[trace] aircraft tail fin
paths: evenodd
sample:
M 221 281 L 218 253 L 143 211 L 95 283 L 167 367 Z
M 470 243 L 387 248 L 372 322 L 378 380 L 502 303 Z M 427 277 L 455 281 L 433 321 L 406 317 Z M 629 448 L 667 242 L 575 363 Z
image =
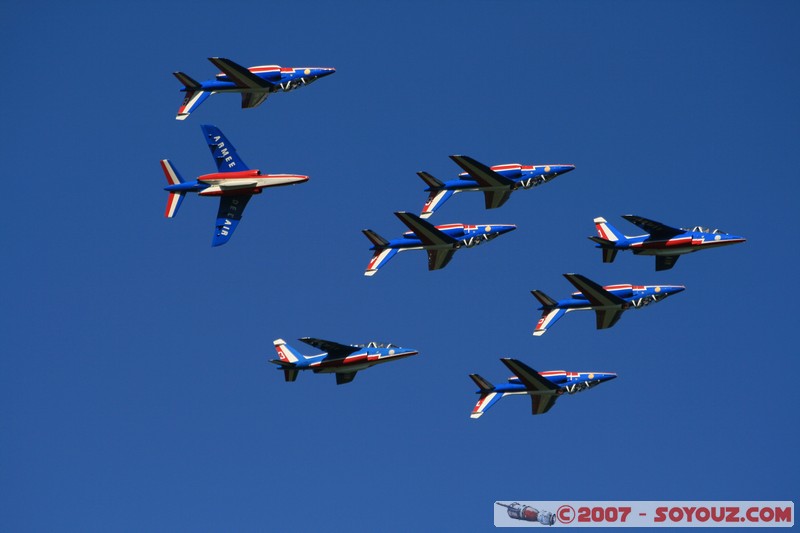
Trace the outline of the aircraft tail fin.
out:
M 282 339 L 277 339 L 273 342 L 280 360 L 282 363 L 295 364 L 299 361 L 306 359 L 298 350 L 290 346 Z
M 372 276 L 393 257 L 400 251 L 396 248 L 380 247 L 377 248 L 366 269 L 364 275 L 367 276 Z
M 603 217 L 596 217 L 594 221 L 599 237 L 610 242 L 615 242 L 627 239 L 625 235 L 607 222 Z
M 603 261 L 605 263 L 612 263 L 616 256 L 618 251 L 615 247 L 615 242 L 613 241 L 602 238 L 602 237 L 593 236 L 588 238 L 600 245 L 602 251 Z
M 451 197 L 455 192 L 454 190 L 442 189 L 438 189 L 430 192 L 426 201 L 420 214 L 420 219 L 427 219 Z
M 504 393 L 494 392 L 494 386 L 484 378 L 477 374 L 470 374 L 470 378 L 476 383 L 480 390 L 479 392 L 480 396 L 471 413 L 470 418 L 475 419 L 480 418 L 484 413 L 487 410 L 504 396 Z
M 170 218 L 175 216 L 185 196 L 185 192 L 170 192 L 165 212 L 165 217 Z M 166 160 L 161 160 L 161 166 L 169 185 L 176 185 L 185 182 L 178 172 L 172 165 L 170 161 L 165 159 Z
M 173 72 L 174 76 L 184 85 L 184 90 L 186 94 L 176 116 L 176 120 L 185 120 L 189 115 L 193 111 L 210 96 L 212 92 L 202 90 L 202 85 L 198 82 L 183 72 Z
M 544 308 L 551 308 L 556 306 L 557 302 L 543 292 L 538 290 L 532 290 L 531 293 L 533 296 L 537 298 Z
M 547 330 L 550 327 L 565 314 L 569 310 L 562 308 L 545 308 L 532 334 L 535 336 L 542 336 Z

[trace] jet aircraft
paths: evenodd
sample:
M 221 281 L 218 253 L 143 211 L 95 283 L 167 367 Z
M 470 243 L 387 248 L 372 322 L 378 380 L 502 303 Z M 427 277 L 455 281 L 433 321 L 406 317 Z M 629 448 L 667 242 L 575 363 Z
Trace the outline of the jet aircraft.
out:
M 297 350 L 291 347 L 282 339 L 275 340 L 274 345 L 278 354 L 279 359 L 269 361 L 279 366 L 284 372 L 286 382 L 295 381 L 300 370 L 310 370 L 315 373 L 335 373 L 337 385 L 349 383 L 354 379 L 358 371 L 379 364 L 419 354 L 416 350 L 404 348 L 392 344 L 373 342 L 355 345 L 345 345 L 330 341 L 306 337 L 299 340 L 326 352 L 312 356 L 304 356 Z
M 476 246 L 515 229 L 516 225 L 506 224 L 476 225 L 452 224 L 435 226 L 408 212 L 395 212 L 395 215 L 412 231 L 404 232 L 401 238 L 388 241 L 370 229 L 361 230 L 373 245 L 370 249 L 375 251 L 365 271 L 365 276 L 372 276 L 393 257 L 400 251 L 426 249 L 428 256 L 428 270 L 444 269 L 459 248 Z
M 596 311 L 597 329 L 604 329 L 612 327 L 627 309 L 638 309 L 684 290 L 685 286 L 667 285 L 634 285 L 626 284 L 602 286 L 579 274 L 569 273 L 563 275 L 580 291 L 572 293 L 571 297 L 560 301 L 554 300 L 541 291 L 537 290 L 530 291 L 541 303 L 543 313 L 533 332 L 533 336 L 540 336 L 567 312 L 579 310 L 592 310 Z
M 327 67 L 291 67 L 285 68 L 278 65 L 256 66 L 246 68 L 228 59 L 219 57 L 212 57 L 208 60 L 222 71 L 214 79 L 198 82 L 183 72 L 173 72 L 174 76 L 185 86 L 181 91 L 187 93 L 176 115 L 176 120 L 184 120 L 211 95 L 217 93 L 242 93 L 242 108 L 254 108 L 263 103 L 270 94 L 282 91 L 287 92 L 307 85 L 323 77 L 334 73 L 336 69 Z
M 202 131 L 216 163 L 218 172 L 200 176 L 193 182 L 186 182 L 168 159 L 161 160 L 161 166 L 169 185 L 163 189 L 170 192 L 164 217 L 171 218 L 175 216 L 187 192 L 195 192 L 202 196 L 220 196 L 220 202 L 212 246 L 219 246 L 228 242 L 241 219 L 244 210 L 252 195 L 261 193 L 263 188 L 288 185 L 306 182 L 309 178 L 303 175 L 287 174 L 262 174 L 258 169 L 250 169 L 238 155 L 235 148 L 219 129 L 212 125 L 201 125 Z
M 655 256 L 656 271 L 671 269 L 675 264 L 681 255 L 705 249 L 745 242 L 746 238 L 695 225 L 692 229 L 670 227 L 658 222 L 634 215 L 622 215 L 624 219 L 650 233 L 638 236 L 627 236 L 612 226 L 602 217 L 595 218 L 594 222 L 599 236 L 593 236 L 588 238 L 597 243 L 596 247 L 602 249 L 604 264 L 613 262 L 619 250 L 630 250 L 636 255 L 646 255 Z
M 420 217 L 424 219 L 428 218 L 454 194 L 467 191 L 479 191 L 484 193 L 486 210 L 502 206 L 509 198 L 512 192 L 519 189 L 529 189 L 547 183 L 558 176 L 575 169 L 575 165 L 541 165 L 525 166 L 518 164 L 506 164 L 489 167 L 465 155 L 452 155 L 448 156 L 465 171 L 454 180 L 442 182 L 423 170 L 417 173 L 429 187 L 424 190 L 430 194 L 423 207 Z
M 532 403 L 532 414 L 536 415 L 546 413 L 561 395 L 580 392 L 617 377 L 616 373 L 600 372 L 569 372 L 562 370 L 538 372 L 520 361 L 512 358 L 502 358 L 501 360 L 514 375 L 504 384 L 494 385 L 477 374 L 470 374 L 470 378 L 474 381 L 479 388 L 480 397 L 469 417 L 476 419 L 482 416 L 484 412 L 505 396 L 514 395 L 530 395 Z

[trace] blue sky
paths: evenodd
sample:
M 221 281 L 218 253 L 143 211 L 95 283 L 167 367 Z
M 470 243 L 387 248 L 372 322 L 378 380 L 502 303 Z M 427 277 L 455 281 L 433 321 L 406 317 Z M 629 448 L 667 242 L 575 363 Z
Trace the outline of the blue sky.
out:
M 796 500 L 797 317 L 792 283 L 800 257 L 789 233 L 796 227 L 800 72 L 796 2 L 577 2 L 233 3 L 166 2 L 122 5 L 18 4 L 6 7 L 0 25 L 6 80 L 1 86 L 7 218 L 0 347 L 0 526 L 15 531 L 270 530 L 489 530 L 495 500 Z M 424 253 L 403 253 L 372 279 L 361 275 L 370 257 L 363 227 L 393 238 L 405 229 L 391 212 L 420 210 L 426 196 L 416 170 L 451 179 L 459 169 L 446 157 L 458 152 L 488 163 L 573 163 L 578 169 L 540 188 L 516 194 L 501 210 L 484 211 L 481 195 L 458 195 L 430 219 L 436 223 L 515 223 L 520 229 L 482 248 L 459 252 L 445 271 L 427 272 Z M 187 179 L 214 170 L 198 126 L 206 122 L 221 127 L 251 167 L 311 176 L 309 183 L 256 196 L 230 244 L 210 248 L 217 201 L 189 196 L 175 220 L 164 220 L 165 182 L 157 161 L 169 157 Z M 746 244 L 684 257 L 672 271 L 654 272 L 652 259 L 624 254 L 607 266 L 589 241 L 595 216 L 603 216 L 631 235 L 636 230 L 618 217 L 629 212 L 679 226 L 708 225 L 748 237 Z M 338 73 L 296 93 L 276 95 L 258 109 L 240 110 L 238 96 L 214 95 L 183 123 L 173 119 L 181 100 L 175 69 L 204 80 L 216 73 L 207 56 L 226 56 L 245 65 L 334 66 Z M 602 283 L 686 284 L 686 292 L 624 318 L 612 330 L 596 331 L 591 313 L 571 313 L 541 339 L 530 336 L 538 315 L 531 288 L 562 298 L 571 290 L 563 272 L 579 272 Z M 381 340 L 419 349 L 419 356 L 362 372 L 352 384 L 337 387 L 331 376 L 302 375 L 290 384 L 266 361 L 274 357 L 273 339 L 305 336 L 350 343 Z M 468 416 L 476 398 L 469 372 L 498 382 L 508 377 L 499 357 L 516 357 L 537 369 L 616 371 L 621 379 L 561 401 L 546 416 L 532 417 L 528 400 L 508 397 L 477 422 Z

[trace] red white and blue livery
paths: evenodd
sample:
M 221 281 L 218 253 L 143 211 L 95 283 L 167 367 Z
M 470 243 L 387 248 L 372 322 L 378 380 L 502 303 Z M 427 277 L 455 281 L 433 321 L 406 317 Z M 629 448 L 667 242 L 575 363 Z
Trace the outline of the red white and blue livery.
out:
M 617 374 L 608 372 L 571 372 L 560 370 L 539 372 L 518 360 L 510 358 L 502 358 L 501 360 L 515 376 L 508 378 L 508 383 L 494 385 L 478 374 L 469 374 L 471 378 L 479 388 L 477 392 L 480 396 L 469 417 L 475 419 L 480 418 L 486 411 L 504 397 L 514 395 L 529 395 L 532 402 L 532 414 L 537 415 L 545 413 L 552 408 L 558 398 L 566 394 L 574 394 L 588 389 L 617 377 Z
M 399 252 L 410 250 L 426 250 L 428 257 L 428 270 L 435 270 L 443 268 L 449 263 L 456 251 L 463 247 L 470 248 L 491 240 L 503 234 L 514 230 L 517 226 L 510 224 L 486 224 L 478 225 L 450 224 L 435 226 L 411 213 L 405 212 L 395 212 L 395 215 L 411 230 L 404 233 L 400 239 L 386 240 L 371 229 L 361 230 L 373 245 L 370 249 L 375 252 L 365 271 L 365 276 L 372 276 Z
M 685 286 L 671 285 L 636 285 L 626 284 L 602 286 L 579 274 L 568 273 L 563 276 L 579 290 L 566 299 L 557 301 L 538 290 L 531 291 L 541 304 L 542 315 L 533 332 L 533 336 L 541 336 L 558 320 L 568 312 L 580 310 L 595 310 L 597 329 L 605 329 L 614 326 L 627 309 L 638 309 L 662 300 L 671 295 L 685 290 Z
M 328 67 L 283 67 L 276 65 L 255 66 L 246 68 L 228 59 L 219 57 L 212 57 L 208 60 L 222 71 L 214 79 L 198 82 L 183 72 L 173 72 L 174 76 L 185 86 L 180 91 L 187 93 L 176 115 L 176 120 L 184 120 L 212 94 L 221 93 L 240 93 L 242 98 L 241 108 L 254 108 L 264 102 L 270 94 L 278 92 L 287 92 L 307 85 L 323 77 L 334 73 L 336 69 Z
M 684 228 L 675 228 L 643 217 L 632 215 L 625 215 L 621 217 L 649 233 L 637 236 L 627 236 L 612 226 L 602 217 L 595 218 L 594 222 L 599 236 L 588 237 L 597 244 L 602 250 L 604 264 L 613 262 L 619 250 L 630 250 L 636 255 L 655 256 L 656 271 L 671 269 L 682 254 L 687 254 L 701 250 L 746 242 L 745 238 L 723 232 L 719 230 L 696 226 L 690 229 Z
M 306 337 L 299 340 L 325 352 L 321 354 L 310 356 L 303 355 L 296 349 L 291 347 L 282 339 L 275 339 L 274 343 L 279 359 L 269 361 L 279 366 L 284 373 L 285 381 L 292 382 L 296 380 L 299 372 L 305 370 L 310 370 L 314 373 L 332 373 L 336 375 L 336 381 L 338 385 L 349 383 L 355 378 L 357 372 L 375 365 L 404 358 L 418 354 L 416 350 L 401 347 L 388 343 L 370 342 L 365 344 L 347 345 L 320 339 Z
M 168 159 L 161 160 L 161 166 L 169 185 L 164 188 L 169 194 L 165 214 L 166 218 L 174 218 L 187 192 L 197 193 L 201 196 L 219 197 L 220 200 L 212 246 L 219 246 L 228 242 L 240 221 L 246 206 L 252 196 L 261 193 L 264 188 L 297 184 L 308 181 L 308 176 L 293 174 L 262 174 L 260 170 L 249 168 L 238 155 L 235 148 L 219 129 L 212 125 L 202 125 L 201 129 L 217 166 L 217 172 L 200 176 L 194 182 L 186 182 Z
M 486 210 L 501 207 L 510 198 L 511 193 L 519 189 L 529 189 L 542 185 L 567 172 L 574 170 L 575 166 L 570 164 L 535 165 L 505 164 L 488 167 L 466 155 L 451 155 L 450 158 L 464 170 L 457 179 L 443 182 L 426 172 L 422 171 L 417 173 L 428 186 L 425 190 L 429 195 L 419 216 L 424 219 L 429 217 L 456 193 L 477 191 L 484 193 Z

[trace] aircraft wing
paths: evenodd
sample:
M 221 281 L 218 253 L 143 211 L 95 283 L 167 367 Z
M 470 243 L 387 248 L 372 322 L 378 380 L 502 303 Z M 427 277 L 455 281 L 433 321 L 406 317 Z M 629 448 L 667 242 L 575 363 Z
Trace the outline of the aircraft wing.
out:
M 242 96 L 242 101 L 241 108 L 253 108 L 257 107 L 265 101 L 270 94 L 267 92 L 243 92 L 241 96 Z
M 235 148 L 232 144 L 225 136 L 220 129 L 213 125 L 201 125 L 204 136 L 217 166 L 218 172 L 231 172 L 248 170 L 249 168 L 238 155 Z
M 336 381 L 337 385 L 349 383 L 355 378 L 357 372 L 344 372 L 342 373 L 336 373 Z
M 440 269 L 445 267 L 450 261 L 455 253 L 456 250 L 452 248 L 441 248 L 437 249 L 431 249 L 427 250 L 428 258 L 428 267 L 429 271 Z
M 594 307 L 622 306 L 625 302 L 624 300 L 606 290 L 598 284 L 579 274 L 574 274 L 570 273 L 563 276 L 578 289 L 589 301 Z
M 672 268 L 680 257 L 680 255 L 668 255 L 664 256 L 658 255 L 655 256 L 656 260 L 656 271 L 667 270 Z
M 512 190 L 492 190 L 490 191 L 484 191 L 485 203 L 485 208 L 490 209 L 497 208 L 501 206 L 510 198 Z
M 244 67 L 226 58 L 215 57 L 207 58 L 224 73 L 229 77 L 231 81 L 241 88 L 258 89 L 268 89 L 274 85 L 254 74 Z
M 435 228 L 432 224 L 410 213 L 401 211 L 394 214 L 426 245 L 455 245 L 458 241 L 452 237 Z M 448 260 L 438 268 L 441 268 Z
M 354 346 L 346 345 L 334 342 L 315 338 L 306 337 L 298 339 L 301 341 L 314 347 L 324 351 L 329 355 L 324 359 L 343 359 L 355 352 L 361 349 L 361 348 Z M 338 381 L 338 374 L 337 375 L 337 383 Z
M 217 217 L 215 233 L 212 242 L 212 246 L 219 246 L 228 242 L 241 219 L 244 210 L 252 195 L 250 194 L 242 195 L 220 196 L 220 204 Z
M 554 384 L 540 375 L 537 371 L 526 365 L 520 361 L 510 358 L 502 358 L 501 360 L 520 380 L 529 390 L 542 393 L 553 393 L 559 388 Z
M 612 327 L 621 317 L 624 311 L 623 309 L 597 309 L 596 312 L 596 319 L 597 329 L 606 329 Z
M 668 239 L 679 234 L 685 233 L 685 230 L 668 226 L 656 221 L 633 215 L 624 215 L 621 217 L 649 233 L 651 238 L 656 239 Z
M 555 403 L 558 397 L 559 396 L 551 395 L 544 396 L 540 395 L 531 395 L 532 407 L 532 415 L 545 414 Z
M 494 171 L 487 166 L 475 160 L 468 156 L 460 155 L 453 155 L 449 157 L 483 187 L 505 188 L 512 187 L 515 183 L 515 181 L 505 177 Z

